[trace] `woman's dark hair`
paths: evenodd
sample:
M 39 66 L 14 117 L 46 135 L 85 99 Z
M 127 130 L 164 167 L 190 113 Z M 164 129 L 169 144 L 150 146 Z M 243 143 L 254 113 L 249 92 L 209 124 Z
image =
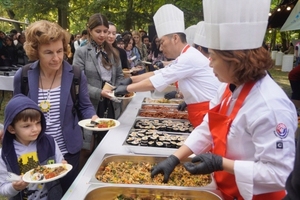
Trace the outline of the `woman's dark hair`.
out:
M 114 48 L 118 48 L 117 44 L 116 39 L 115 40 L 112 44 L 112 45 Z M 108 24 L 112 26 L 115 26 L 116 27 L 114 23 L 109 21 L 108 20 Z
M 93 39 L 91 37 L 91 36 L 90 32 L 95 28 L 102 25 L 106 27 L 107 28 L 109 28 L 109 23 L 106 17 L 103 15 L 99 13 L 95 13 L 97 14 L 92 15 L 89 19 L 87 27 L 89 29 L 88 34 L 89 40 Z M 109 58 L 110 58 L 113 56 L 115 63 L 119 63 L 119 54 L 117 50 L 109 45 L 105 40 L 102 45 L 104 49 L 107 53 Z M 112 66 L 112 65 L 109 61 L 108 63 L 104 57 L 102 57 L 102 63 L 107 66 Z
M 153 52 L 155 59 L 158 55 L 159 54 L 163 52 L 161 51 L 160 50 L 160 45 L 157 46 L 156 42 L 156 38 L 157 40 L 158 38 L 156 34 L 153 38 L 153 39 L 151 43 L 151 51 Z
M 130 41 L 131 39 L 133 41 L 132 45 L 132 49 L 135 45 L 135 42 L 133 38 L 131 38 L 133 37 L 129 35 L 125 35 L 123 38 L 124 44 L 124 49 L 126 49 L 127 48 Z

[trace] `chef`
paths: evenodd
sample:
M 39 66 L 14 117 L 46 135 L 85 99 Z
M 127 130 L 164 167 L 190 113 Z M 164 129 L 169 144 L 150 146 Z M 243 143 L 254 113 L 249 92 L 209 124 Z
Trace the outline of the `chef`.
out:
M 295 107 L 285 93 L 272 78 L 268 76 L 266 70 L 272 67 L 273 63 L 269 54 L 262 46 L 263 41 L 268 21 L 268 15 L 270 7 L 270 0 L 203 0 L 205 33 L 210 55 L 210 65 L 218 78 L 223 83 L 218 90 L 218 94 L 210 102 L 210 109 L 199 126 L 194 129 L 185 142 L 175 153 L 152 168 L 151 175 L 153 177 L 160 173 L 164 174 L 164 182 L 167 182 L 171 173 L 181 160 L 185 159 L 194 152 L 196 156 L 189 162 L 184 163 L 185 168 L 192 174 L 206 174 L 213 173 L 218 188 L 225 200 L 281 200 L 285 194 L 284 186 L 287 178 L 292 169 L 295 156 L 295 143 L 294 136 L 297 126 L 297 115 Z
M 182 11 L 173 5 L 167 4 L 159 8 L 153 17 L 158 37 L 160 38 L 160 47 L 163 52 L 164 56 L 170 59 L 177 58 L 169 64 L 169 65 L 162 69 L 126 79 L 115 90 L 115 95 L 123 95 L 129 92 L 149 91 L 155 89 L 161 92 L 169 85 L 178 81 L 179 89 L 184 96 L 184 100 L 188 106 L 189 120 L 195 128 L 202 120 L 209 107 L 208 103 L 215 95 L 220 83 L 214 75 L 212 70 L 209 66 L 209 60 L 193 47 L 187 44 L 186 39 L 184 23 L 184 15 Z

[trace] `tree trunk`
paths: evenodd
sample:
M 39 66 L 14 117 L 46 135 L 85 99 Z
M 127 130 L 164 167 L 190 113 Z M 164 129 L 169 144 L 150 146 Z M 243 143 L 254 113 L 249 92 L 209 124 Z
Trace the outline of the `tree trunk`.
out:
M 8 9 L 6 10 L 9 17 L 9 18 L 14 20 L 15 14 L 12 10 Z M 18 32 L 22 32 L 22 30 L 19 23 L 11 23 L 14 25 L 14 30 L 15 28 Z
M 61 1 L 60 7 L 58 7 L 58 24 L 63 28 L 67 30 L 68 30 L 69 27 L 68 14 L 69 13 L 68 8 L 69 0 L 63 0 L 65 1 Z

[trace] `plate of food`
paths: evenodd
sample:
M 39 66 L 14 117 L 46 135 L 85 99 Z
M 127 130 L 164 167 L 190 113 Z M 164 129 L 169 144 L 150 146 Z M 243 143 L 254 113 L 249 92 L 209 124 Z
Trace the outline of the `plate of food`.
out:
M 120 124 L 120 122 L 116 120 L 108 118 L 99 118 L 94 121 L 93 121 L 90 119 L 85 119 L 78 122 L 79 126 L 83 127 L 85 129 L 95 131 L 103 131 L 110 130 L 110 129 L 118 127 Z
M 135 95 L 136 97 L 136 93 L 135 92 L 131 92 L 123 96 L 115 96 L 114 94 L 114 90 L 111 94 L 110 92 L 110 96 L 116 98 L 120 100 L 128 99 L 132 99 Z
M 72 165 L 68 164 L 58 163 L 54 164 L 44 165 L 39 165 L 39 166 L 35 168 L 30 170 L 24 174 L 22 178 L 23 180 L 24 181 L 28 183 L 44 183 L 53 181 L 63 177 L 72 169 Z

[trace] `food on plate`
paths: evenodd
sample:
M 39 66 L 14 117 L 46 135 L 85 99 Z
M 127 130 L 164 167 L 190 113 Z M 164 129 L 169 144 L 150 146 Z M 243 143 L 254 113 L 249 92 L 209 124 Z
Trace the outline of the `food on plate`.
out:
M 100 128 L 108 128 L 116 126 L 116 124 L 114 120 L 110 119 L 111 120 L 105 120 L 91 121 L 91 122 L 86 124 L 85 126 L 89 127 Z
M 131 92 L 125 95 L 123 96 L 126 97 L 132 97 L 134 94 L 134 92 Z
M 60 165 L 62 166 L 55 167 L 39 166 L 35 168 L 31 171 L 31 180 L 34 181 L 39 181 L 41 180 L 53 178 L 67 171 L 67 169 L 64 165 Z
M 100 167 L 96 174 L 96 178 L 100 181 L 107 183 L 130 184 L 162 185 L 182 186 L 191 187 L 199 187 L 208 185 L 211 181 L 211 175 L 207 174 L 208 175 L 192 175 L 184 168 L 182 164 L 176 166 L 174 170 L 170 176 L 168 183 L 163 183 L 163 176 L 164 175 L 160 174 L 151 179 L 151 174 L 150 170 L 156 163 L 145 162 L 141 161 L 114 161 L 112 162 L 108 162 L 104 168 Z

